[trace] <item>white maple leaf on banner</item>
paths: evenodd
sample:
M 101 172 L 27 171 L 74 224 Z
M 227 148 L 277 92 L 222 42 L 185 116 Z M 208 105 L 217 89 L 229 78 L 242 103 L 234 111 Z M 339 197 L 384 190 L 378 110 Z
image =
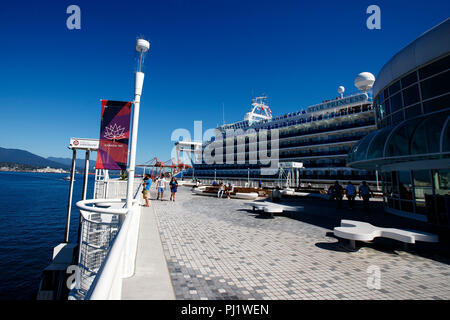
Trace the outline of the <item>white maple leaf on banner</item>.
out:
M 111 140 L 115 140 L 113 141 L 120 139 L 125 138 L 125 133 L 124 135 L 125 128 L 120 126 L 115 123 L 114 124 L 106 127 L 105 130 L 104 136 L 105 138 Z

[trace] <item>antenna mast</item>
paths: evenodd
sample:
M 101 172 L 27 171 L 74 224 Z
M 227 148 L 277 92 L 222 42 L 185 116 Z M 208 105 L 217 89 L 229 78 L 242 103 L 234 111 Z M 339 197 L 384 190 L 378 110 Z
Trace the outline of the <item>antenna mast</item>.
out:
M 223 118 L 222 121 L 223 119 L 223 126 L 225 124 L 225 120 L 224 111 L 224 103 L 222 103 L 223 111 L 223 116 L 222 114 Z

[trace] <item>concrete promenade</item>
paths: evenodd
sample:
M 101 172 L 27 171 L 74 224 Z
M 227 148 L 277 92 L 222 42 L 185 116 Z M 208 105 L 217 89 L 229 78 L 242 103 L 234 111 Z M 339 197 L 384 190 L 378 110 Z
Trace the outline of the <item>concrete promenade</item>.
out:
M 123 280 L 122 295 L 122 300 L 174 300 L 175 296 L 167 266 L 157 226 L 156 213 L 155 215 L 154 207 L 141 207 L 141 214 L 136 262 L 135 273 L 133 277 Z
M 169 193 L 165 194 L 165 201 L 151 201 L 151 207 L 142 211 L 137 262 L 136 275 L 124 281 L 123 298 L 128 299 L 216 299 L 450 299 L 450 260 L 425 247 L 413 246 L 405 251 L 402 245 L 392 240 L 381 240 L 365 244 L 356 252 L 347 251 L 332 234 L 332 228 L 339 224 L 340 218 L 351 218 L 370 222 L 377 217 L 379 224 L 383 221 L 394 224 L 405 219 L 397 220 L 386 214 L 379 213 L 380 208 L 375 208 L 372 214 L 364 214 L 357 210 L 352 213 L 345 209 L 335 210 L 332 202 L 316 199 L 301 199 L 297 204 L 305 206 L 305 211 L 288 216 L 277 216 L 273 219 L 267 219 L 251 212 L 242 204 L 249 201 L 220 199 L 191 194 L 189 187 L 179 187 L 176 202 L 169 202 Z M 379 278 L 379 289 L 368 289 L 368 283 L 376 286 Z M 152 189 L 151 199 L 155 199 L 155 190 Z

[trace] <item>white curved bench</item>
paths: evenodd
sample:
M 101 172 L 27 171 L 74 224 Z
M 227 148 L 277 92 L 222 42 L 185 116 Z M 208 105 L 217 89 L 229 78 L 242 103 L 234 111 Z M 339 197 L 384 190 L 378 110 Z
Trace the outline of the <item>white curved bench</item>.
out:
M 392 239 L 407 243 L 415 243 L 416 241 L 433 242 L 438 242 L 438 236 L 432 234 L 419 231 L 409 230 L 404 230 L 392 228 L 385 228 L 374 226 L 369 223 L 351 220 L 341 220 L 341 227 L 334 227 L 334 235 L 338 237 L 350 240 L 350 245 L 352 249 L 355 249 L 355 241 L 370 241 L 377 237 L 383 237 Z
M 284 211 L 291 212 L 298 212 L 303 210 L 305 208 L 302 206 L 292 206 L 276 204 L 271 202 L 247 202 L 249 203 L 244 203 L 244 205 L 250 206 L 255 210 L 260 210 L 270 214 L 273 218 L 273 213 L 283 213 Z
M 283 208 L 278 206 L 265 206 L 263 209 L 264 212 L 269 214 L 270 217 L 273 218 L 273 214 L 276 213 L 283 213 Z

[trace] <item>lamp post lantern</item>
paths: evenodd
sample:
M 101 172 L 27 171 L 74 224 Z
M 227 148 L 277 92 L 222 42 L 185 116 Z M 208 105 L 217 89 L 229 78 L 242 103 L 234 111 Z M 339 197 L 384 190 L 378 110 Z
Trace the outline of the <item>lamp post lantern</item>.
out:
M 138 126 L 139 115 L 140 99 L 142 92 L 144 77 L 143 69 L 145 56 L 148 51 L 150 47 L 150 43 L 144 39 L 137 39 L 135 47 L 137 56 L 136 58 L 137 68 L 135 74 L 135 93 L 133 113 L 132 129 L 131 134 L 131 143 L 129 163 L 128 170 L 128 177 L 126 206 L 129 210 L 132 205 L 133 196 L 136 155 L 137 138 Z

